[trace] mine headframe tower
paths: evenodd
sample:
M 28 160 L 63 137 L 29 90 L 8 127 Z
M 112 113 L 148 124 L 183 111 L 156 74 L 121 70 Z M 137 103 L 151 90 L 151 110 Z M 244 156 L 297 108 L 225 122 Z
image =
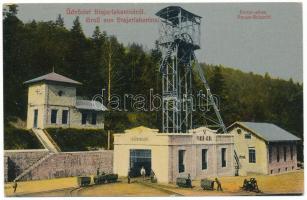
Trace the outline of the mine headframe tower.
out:
M 192 81 L 192 66 L 196 65 L 196 69 L 206 89 L 208 102 L 214 109 L 215 116 L 208 116 L 205 112 L 204 115 L 207 127 L 214 127 L 218 130 L 226 133 L 226 129 L 219 112 L 219 110 L 210 91 L 209 86 L 205 78 L 203 70 L 198 63 L 194 52 L 200 48 L 200 31 L 201 17 L 190 12 L 178 6 L 169 6 L 156 13 L 156 14 L 161 20 L 159 32 L 159 38 L 158 42 L 162 52 L 162 59 L 160 65 L 160 71 L 162 74 L 162 133 L 184 133 L 193 128 L 192 112 L 193 108 Z

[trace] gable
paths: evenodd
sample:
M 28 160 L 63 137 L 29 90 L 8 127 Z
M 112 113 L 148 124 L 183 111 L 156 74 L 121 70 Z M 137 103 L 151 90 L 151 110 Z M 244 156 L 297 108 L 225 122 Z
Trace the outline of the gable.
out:
M 227 128 L 231 130 L 235 127 L 239 126 L 248 130 L 259 137 L 268 142 L 273 142 L 292 141 L 297 141 L 301 139 L 283 129 L 273 124 L 269 123 L 265 123 L 245 122 L 235 122 L 235 123 L 231 125 L 231 126 Z

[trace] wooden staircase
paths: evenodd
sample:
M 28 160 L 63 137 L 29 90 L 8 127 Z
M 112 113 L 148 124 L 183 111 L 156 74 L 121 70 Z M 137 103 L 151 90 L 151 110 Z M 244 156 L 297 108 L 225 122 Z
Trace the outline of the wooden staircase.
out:
M 44 147 L 50 151 L 50 152 L 55 153 L 61 152 L 61 149 L 59 147 L 47 132 L 46 130 L 34 128 L 32 130 Z

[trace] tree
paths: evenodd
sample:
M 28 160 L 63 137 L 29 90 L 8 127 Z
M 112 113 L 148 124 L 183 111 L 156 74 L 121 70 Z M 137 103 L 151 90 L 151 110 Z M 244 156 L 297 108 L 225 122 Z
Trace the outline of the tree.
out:
M 84 37 L 84 35 L 81 24 L 79 20 L 79 16 L 78 16 L 74 19 L 73 24 L 71 31 L 73 35 L 78 36 Z
M 64 27 L 64 18 L 60 15 L 62 14 L 59 14 L 56 20 L 56 25 L 60 27 Z
M 3 15 L 6 19 L 6 17 L 10 17 L 14 16 L 15 17 L 17 15 L 18 11 L 18 5 L 14 4 L 9 4 L 11 5 L 6 5 L 6 7 L 4 7 L 3 11 Z
M 271 78 L 268 72 L 266 72 L 264 78 L 266 79 L 270 79 Z
M 94 41 L 100 40 L 103 36 L 100 30 L 99 26 L 96 26 L 94 31 L 92 37 Z
M 223 67 L 219 66 L 218 66 L 213 68 L 213 74 L 210 80 L 209 79 L 210 84 L 210 88 L 213 95 L 214 94 L 222 96 L 223 93 L 225 88 L 224 78 L 221 72 L 222 71 L 221 68 Z

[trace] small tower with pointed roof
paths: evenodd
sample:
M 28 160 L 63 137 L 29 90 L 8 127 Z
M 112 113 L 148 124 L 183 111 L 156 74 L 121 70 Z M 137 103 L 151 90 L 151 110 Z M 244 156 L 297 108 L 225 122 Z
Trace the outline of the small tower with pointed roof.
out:
M 51 127 L 76 128 L 103 128 L 103 117 L 101 111 L 106 110 L 106 108 L 99 102 L 95 102 L 95 105 L 101 105 L 99 106 L 93 107 L 91 101 L 87 100 L 77 100 L 76 93 L 76 87 L 83 84 L 79 82 L 71 79 L 62 75 L 58 74 L 54 72 L 29 80 L 23 83 L 28 85 L 28 100 L 27 123 L 27 129 L 36 128 L 42 129 Z

